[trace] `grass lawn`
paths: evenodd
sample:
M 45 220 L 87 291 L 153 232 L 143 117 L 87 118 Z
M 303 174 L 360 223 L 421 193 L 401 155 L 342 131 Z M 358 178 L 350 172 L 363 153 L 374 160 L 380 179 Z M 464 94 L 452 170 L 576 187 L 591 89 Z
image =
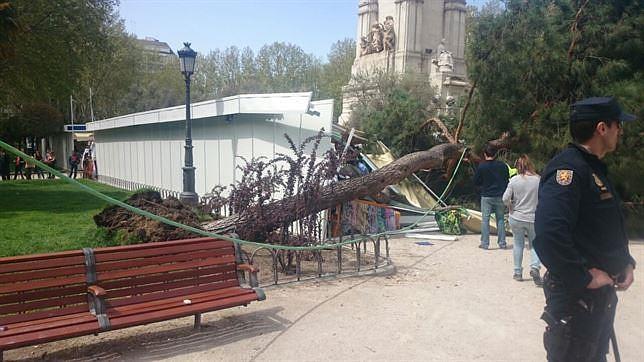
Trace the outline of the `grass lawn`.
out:
M 95 225 L 92 217 L 103 209 L 107 203 L 62 180 L 0 181 L 0 256 L 7 256 L 77 249 L 85 247 L 106 246 L 112 244 Z M 80 180 L 85 184 L 116 199 L 123 200 L 132 193 L 88 180 Z

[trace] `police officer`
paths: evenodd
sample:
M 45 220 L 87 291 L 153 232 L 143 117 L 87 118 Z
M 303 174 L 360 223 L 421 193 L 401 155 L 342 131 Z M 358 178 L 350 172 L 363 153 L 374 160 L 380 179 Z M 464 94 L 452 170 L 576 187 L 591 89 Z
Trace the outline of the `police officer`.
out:
M 548 270 L 544 277 L 544 290 L 546 305 L 542 317 L 547 324 L 543 339 L 549 361 L 605 361 L 612 332 L 617 299 L 615 290 L 627 290 L 632 283 L 635 260 L 630 256 L 620 205 L 620 200 L 607 176 L 607 166 L 601 161 L 606 154 L 615 150 L 623 129 L 623 122 L 633 121 L 635 116 L 623 112 L 613 97 L 596 97 L 582 100 L 572 105 L 570 123 L 570 131 L 574 142 L 550 161 L 544 170 L 539 190 L 539 200 L 535 218 L 536 237 L 534 245 L 539 257 Z

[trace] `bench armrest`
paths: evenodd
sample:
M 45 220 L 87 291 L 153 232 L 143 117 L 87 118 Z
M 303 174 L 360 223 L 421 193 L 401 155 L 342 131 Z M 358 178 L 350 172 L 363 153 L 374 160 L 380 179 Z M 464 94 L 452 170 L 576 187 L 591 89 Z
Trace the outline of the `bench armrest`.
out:
M 244 270 L 253 273 L 257 273 L 259 270 L 260 269 L 256 267 L 249 264 L 238 264 L 237 267 L 238 270 Z
M 96 297 L 102 297 L 106 295 L 106 291 L 102 288 L 96 285 L 91 285 L 93 286 L 89 286 L 87 292 L 91 294 Z
M 249 280 L 248 280 L 251 287 L 258 287 L 258 280 L 257 273 L 259 272 L 259 268 L 249 264 L 238 264 L 237 266 L 237 270 L 242 272 L 242 280 L 244 280 L 244 275 L 243 271 L 247 271 L 249 275 Z

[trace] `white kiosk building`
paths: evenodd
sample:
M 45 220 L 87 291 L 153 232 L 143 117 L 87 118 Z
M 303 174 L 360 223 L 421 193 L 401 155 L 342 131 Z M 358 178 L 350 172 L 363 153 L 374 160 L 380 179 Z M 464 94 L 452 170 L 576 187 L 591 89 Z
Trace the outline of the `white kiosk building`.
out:
M 296 144 L 324 129 L 326 134 L 330 135 L 332 126 L 333 100 L 311 101 L 311 92 L 298 93 L 254 94 L 234 96 L 191 104 L 192 132 L 195 173 L 195 190 L 199 196 L 211 191 L 217 185 L 228 186 L 241 176 L 237 166 L 243 164 L 242 157 L 249 161 L 254 157 L 274 158 L 277 153 L 292 154 L 283 134 L 288 134 Z M 177 106 L 100 120 L 87 124 L 87 130 L 93 132 L 96 146 L 95 156 L 99 181 L 128 189 L 151 187 L 177 196 L 182 190 L 182 168 L 184 164 L 185 122 L 185 106 Z M 323 138 L 317 154 L 321 154 L 331 147 L 330 138 Z

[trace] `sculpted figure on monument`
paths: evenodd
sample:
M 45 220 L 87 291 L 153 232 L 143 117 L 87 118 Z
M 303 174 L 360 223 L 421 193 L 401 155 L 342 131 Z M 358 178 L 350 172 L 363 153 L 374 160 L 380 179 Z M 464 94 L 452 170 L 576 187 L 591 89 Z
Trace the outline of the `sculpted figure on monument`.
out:
M 383 51 L 383 29 L 381 24 L 375 23 L 377 24 L 372 25 L 371 30 L 370 37 L 371 35 L 371 44 L 372 48 L 370 53 L 379 52 Z
M 371 49 L 371 42 L 369 38 L 369 36 L 363 36 L 361 37 L 360 38 L 360 44 L 361 50 L 360 55 L 363 56 L 369 54 Z
M 392 16 L 387 16 L 385 21 L 383 25 L 384 37 L 384 50 L 391 51 L 395 50 L 395 43 L 394 22 Z
M 437 48 L 437 53 L 439 57 L 442 53 L 447 52 L 445 44 L 445 40 L 443 37 L 440 42 Z

